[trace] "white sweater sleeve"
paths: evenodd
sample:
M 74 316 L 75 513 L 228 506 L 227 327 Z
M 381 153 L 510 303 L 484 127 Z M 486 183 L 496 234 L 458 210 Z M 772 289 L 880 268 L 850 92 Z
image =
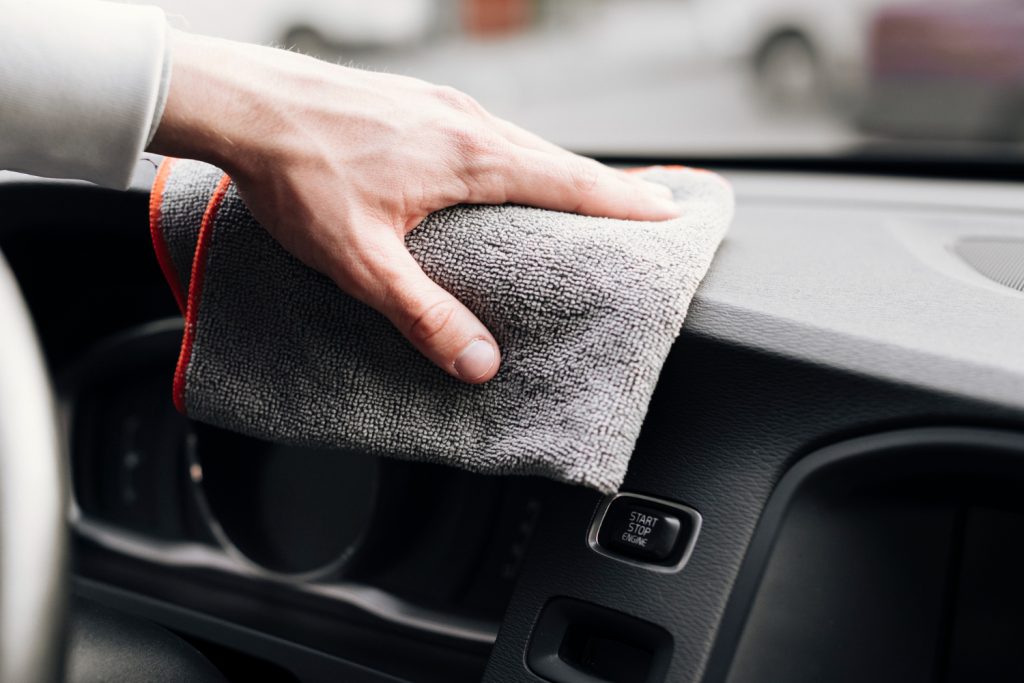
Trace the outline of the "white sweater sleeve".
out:
M 161 10 L 153 7 L 131 6 L 91 0 L 0 0 L 0 169 L 15 170 L 41 176 L 82 179 L 113 188 L 127 188 L 136 163 L 160 121 L 170 72 L 166 21 Z

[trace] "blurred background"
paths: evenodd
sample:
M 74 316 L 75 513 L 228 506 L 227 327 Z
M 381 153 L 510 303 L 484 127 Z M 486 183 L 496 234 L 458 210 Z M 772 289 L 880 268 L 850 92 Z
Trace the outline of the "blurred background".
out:
M 1019 156 L 1024 146 L 1024 0 L 157 0 L 179 28 L 241 40 L 292 47 L 333 61 L 419 77 L 465 90 L 494 112 L 573 150 L 595 155 L 703 156 L 828 155 L 878 149 L 920 153 Z

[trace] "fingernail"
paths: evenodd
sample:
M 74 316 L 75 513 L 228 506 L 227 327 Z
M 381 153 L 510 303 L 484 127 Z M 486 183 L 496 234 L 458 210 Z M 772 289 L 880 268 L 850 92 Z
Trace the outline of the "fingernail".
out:
M 664 185 L 648 181 L 644 181 L 651 193 L 661 198 L 670 200 L 674 197 L 671 189 Z
M 454 365 L 456 371 L 460 378 L 467 381 L 473 381 L 485 375 L 493 366 L 496 354 L 492 345 L 488 341 L 477 339 L 466 346 L 456 359 Z
M 682 209 L 680 205 L 674 201 L 659 198 L 654 200 L 654 204 L 658 206 L 664 213 L 667 217 L 676 217 L 682 215 Z

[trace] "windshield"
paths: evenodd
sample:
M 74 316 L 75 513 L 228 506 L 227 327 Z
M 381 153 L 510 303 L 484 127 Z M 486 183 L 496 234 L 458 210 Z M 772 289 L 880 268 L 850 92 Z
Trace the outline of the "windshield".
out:
M 658 156 L 711 155 L 819 155 L 890 146 L 924 152 L 969 150 L 983 154 L 1016 154 L 1024 133 L 1024 0 L 409 0 L 161 0 L 174 25 L 194 31 L 260 43 L 283 45 L 342 63 L 415 76 L 464 90 L 493 112 L 569 148 L 594 155 Z

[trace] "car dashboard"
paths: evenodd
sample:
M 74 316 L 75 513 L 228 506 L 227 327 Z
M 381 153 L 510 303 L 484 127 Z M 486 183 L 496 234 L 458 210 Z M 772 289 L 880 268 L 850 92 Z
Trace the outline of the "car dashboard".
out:
M 657 682 L 1011 680 L 1024 674 L 1024 656 L 1016 645 L 1024 628 L 1024 553 L 1019 549 L 1024 519 L 1024 197 L 1016 183 L 721 169 L 737 191 L 737 215 L 663 370 L 622 491 L 641 508 L 684 522 L 664 562 L 632 555 L 601 540 L 616 503 L 588 490 L 530 477 L 488 477 L 436 465 L 267 443 L 191 422 L 174 411 L 170 396 L 182 324 L 149 246 L 145 211 L 155 163 L 145 160 L 129 192 L 0 173 L 0 242 L 32 310 L 58 394 L 73 482 L 74 593 L 156 622 L 187 638 L 232 680 L 333 681 L 452 681 Z

